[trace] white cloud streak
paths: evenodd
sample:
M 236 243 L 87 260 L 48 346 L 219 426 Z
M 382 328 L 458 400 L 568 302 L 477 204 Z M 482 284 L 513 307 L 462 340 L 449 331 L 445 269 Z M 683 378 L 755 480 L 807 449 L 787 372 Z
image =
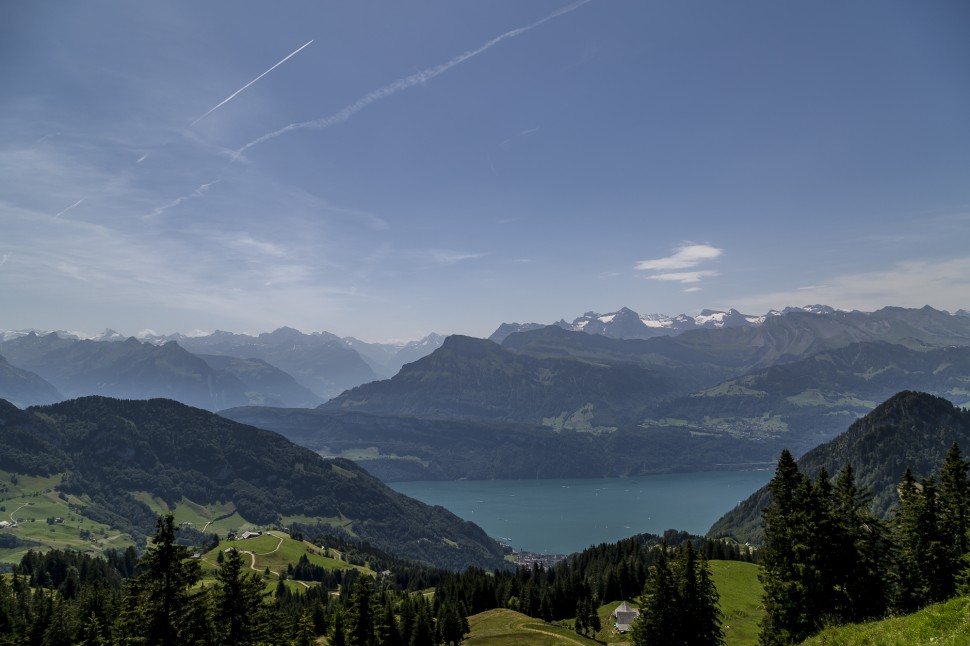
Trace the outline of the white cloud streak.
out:
M 221 107 L 268 74 L 311 44 L 313 41 L 312 39 L 291 53 L 235 92 L 194 121 L 189 126 L 194 126 L 202 120 Z
M 83 198 L 78 200 L 74 203 L 61 211 L 54 216 L 55 220 L 81 204 L 83 202 Z
M 679 272 L 666 272 L 645 277 L 651 280 L 668 281 L 686 283 L 694 283 L 699 282 L 704 278 L 713 277 L 719 275 L 719 272 L 712 270 L 697 270 L 699 271 Z
M 821 285 L 794 288 L 790 290 L 741 298 L 734 301 L 737 307 L 764 310 L 804 303 L 808 297 L 814 303 L 823 303 L 840 309 L 869 311 L 890 305 L 905 307 L 920 307 L 928 304 L 936 308 L 955 310 L 968 307 L 970 300 L 970 257 L 958 257 L 948 259 L 908 260 L 880 270 L 831 276 Z
M 344 122 L 372 104 L 407 89 L 424 83 L 476 56 L 485 52 L 505 40 L 519 36 L 540 26 L 549 21 L 578 9 L 592 0 L 580 0 L 560 9 L 529 25 L 508 31 L 489 40 L 479 47 L 456 56 L 446 62 L 402 78 L 369 93 L 332 115 L 311 121 L 290 124 L 260 137 L 246 144 L 236 152 L 236 159 L 250 148 L 294 130 L 303 129 L 325 129 Z
M 196 190 L 189 194 L 181 196 L 166 204 L 156 208 L 150 213 L 142 217 L 146 219 L 155 217 L 170 209 L 178 206 L 187 200 L 200 198 L 204 197 L 210 188 L 221 180 L 216 180 L 200 185 Z
M 676 249 L 675 253 L 668 257 L 637 262 L 635 268 L 639 270 L 659 270 L 682 269 L 694 267 L 706 261 L 715 259 L 722 255 L 723 250 L 704 244 L 687 244 Z
M 659 272 L 644 277 L 651 280 L 686 283 L 699 283 L 703 279 L 718 276 L 719 272 L 715 270 L 708 270 L 692 269 L 703 263 L 717 259 L 722 255 L 723 250 L 706 244 L 688 244 L 676 248 L 673 254 L 667 257 L 640 261 L 635 264 L 635 269 L 641 271 L 650 271 Z M 693 271 L 672 271 L 670 270 L 691 269 Z M 695 291 L 700 288 L 694 288 L 686 291 Z

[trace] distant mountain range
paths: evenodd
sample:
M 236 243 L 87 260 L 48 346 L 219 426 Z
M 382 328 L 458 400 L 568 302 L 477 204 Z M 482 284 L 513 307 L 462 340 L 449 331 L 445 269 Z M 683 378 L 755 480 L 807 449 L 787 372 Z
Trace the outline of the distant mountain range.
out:
M 833 314 L 836 309 L 823 305 L 815 305 L 803 307 L 789 307 L 782 311 L 771 311 L 763 315 L 751 315 L 743 314 L 732 308 L 725 312 L 705 309 L 697 316 L 682 314 L 675 316 L 660 314 L 641 315 L 625 306 L 616 312 L 601 314 L 590 311 L 568 323 L 564 319 L 552 324 L 570 331 L 579 331 L 621 339 L 647 339 L 659 336 L 674 335 L 690 330 L 701 329 L 717 329 L 735 327 L 757 327 L 763 324 L 766 318 L 792 312 L 807 312 L 821 314 Z M 537 323 L 503 323 L 488 339 L 501 344 L 510 334 L 538 329 L 547 325 Z
M 536 472 L 569 474 L 545 464 L 548 455 L 588 476 L 593 463 L 601 476 L 741 466 L 774 460 L 783 445 L 799 454 L 836 435 L 854 420 L 900 389 L 922 390 L 970 403 L 970 319 L 925 307 L 920 309 L 886 308 L 871 313 L 799 308 L 766 317 L 759 325 L 696 329 L 648 339 L 620 339 L 550 326 L 509 335 L 501 345 L 487 340 L 453 336 L 431 355 L 405 366 L 394 378 L 356 386 L 321 406 L 319 415 L 292 416 L 280 410 L 228 410 L 225 414 L 285 433 L 317 449 L 370 461 L 386 477 L 419 471 L 428 477 L 470 477 L 490 468 L 476 452 L 493 450 L 469 441 L 465 447 L 456 444 L 455 429 L 502 438 L 507 445 L 517 437 L 536 454 L 537 468 L 505 469 L 506 477 L 536 477 Z M 366 427 L 379 419 L 381 429 L 402 429 L 396 442 L 389 432 L 379 438 Z M 540 443 L 533 433 L 544 428 L 546 435 Z
M 125 401 L 101 397 L 87 397 L 23 411 L 0 399 L 0 472 L 50 477 L 59 495 L 71 501 L 73 512 L 127 534 L 141 544 L 152 531 L 159 504 L 171 509 L 185 505 L 195 513 L 237 515 L 240 524 L 285 526 L 292 522 L 311 528 L 314 534 L 331 534 L 363 541 L 388 553 L 441 567 L 460 569 L 473 565 L 489 569 L 502 566 L 503 550 L 478 527 L 438 507 L 431 507 L 391 490 L 349 460 L 328 460 L 275 434 L 169 400 Z
M 898 502 L 897 487 L 906 468 L 910 468 L 917 479 L 937 473 L 951 445 L 956 441 L 965 457 L 970 453 L 970 411 L 956 407 L 948 400 L 925 393 L 904 391 L 889 398 L 828 442 L 820 445 L 798 459 L 799 471 L 813 479 L 823 466 L 833 479 L 846 464 L 852 465 L 858 487 L 872 493 L 872 511 L 882 518 L 889 518 L 891 508 Z M 761 510 L 769 505 L 770 497 L 767 487 L 763 487 L 716 522 L 709 532 L 710 536 L 731 536 L 742 542 L 761 542 Z
M 193 336 L 178 334 L 164 336 L 151 334 L 126 338 L 110 329 L 88 340 L 68 332 L 9 331 L 0 333 L 0 396 L 23 406 L 48 403 L 66 398 L 95 394 L 125 398 L 166 397 L 211 410 L 250 404 L 287 407 L 313 407 L 353 386 L 395 374 L 400 367 L 435 350 L 444 338 L 434 333 L 419 341 L 396 344 L 365 343 L 350 337 L 342 339 L 326 332 L 306 334 L 290 328 L 282 328 L 255 336 L 218 331 L 209 335 Z

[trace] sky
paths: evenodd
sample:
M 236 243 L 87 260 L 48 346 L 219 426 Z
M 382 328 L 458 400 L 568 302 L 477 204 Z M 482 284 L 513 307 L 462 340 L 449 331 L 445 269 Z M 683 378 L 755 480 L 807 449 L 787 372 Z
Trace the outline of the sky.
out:
M 735 308 L 750 314 L 815 303 L 869 311 L 885 306 L 970 308 L 970 2 L 840 1 L 477 0 L 233 2 L 92 0 L 87 2 L 3 2 L 0 18 L 0 329 L 118 330 L 125 334 L 224 330 L 257 333 L 285 326 L 375 341 L 419 338 L 431 332 L 487 336 L 502 322 L 549 322 L 628 307 L 644 314 Z

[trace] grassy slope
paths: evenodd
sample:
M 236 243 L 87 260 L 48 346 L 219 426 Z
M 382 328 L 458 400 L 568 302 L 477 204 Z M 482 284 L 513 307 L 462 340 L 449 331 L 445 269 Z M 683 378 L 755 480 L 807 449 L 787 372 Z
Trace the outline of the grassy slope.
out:
M 763 588 L 758 578 L 759 565 L 735 561 L 710 561 L 713 579 L 719 593 L 723 618 L 722 625 L 728 645 L 744 646 L 757 644 L 758 624 L 764 613 L 761 601 Z
M 939 604 L 933 605 L 911 615 L 892 618 L 881 621 L 830 628 L 803 642 L 803 646 L 904 646 L 928 644 L 951 646 L 970 644 L 970 597 L 961 597 Z
M 730 646 L 749 646 L 757 643 L 758 622 L 763 614 L 761 606 L 762 587 L 757 577 L 758 565 L 733 561 L 710 561 L 712 574 L 720 595 L 724 621 L 726 644 Z M 552 625 L 513 611 L 500 609 L 488 611 L 468 618 L 472 632 L 466 644 L 521 644 L 527 646 L 553 644 L 591 644 L 596 642 L 576 634 L 569 626 L 571 621 L 562 622 L 568 626 Z M 608 643 L 617 646 L 629 643 L 629 636 L 614 633 L 611 613 L 620 603 L 613 602 L 600 607 L 599 613 L 603 629 L 594 636 L 599 644 Z
M 570 629 L 549 624 L 514 611 L 505 609 L 495 609 L 469 617 L 470 635 L 463 643 L 472 646 L 498 645 L 507 646 L 548 646 L 572 644 L 591 645 L 598 643 L 578 635 Z
M 45 477 L 35 477 L 20 474 L 14 477 L 8 472 L 0 470 L 0 520 L 8 521 L 16 520 L 18 526 L 0 529 L 3 533 L 15 536 L 19 539 L 36 543 L 36 545 L 0 548 L 0 563 L 19 563 L 23 555 L 30 549 L 46 550 L 52 548 L 96 552 L 100 552 L 109 547 L 124 548 L 133 543 L 128 534 L 120 534 L 106 525 L 97 523 L 74 512 L 69 505 L 84 506 L 88 501 L 74 496 L 59 497 L 54 488 L 61 476 Z M 48 525 L 45 519 L 49 518 L 58 517 L 64 519 L 62 523 Z M 87 539 L 80 536 L 82 531 L 91 533 Z

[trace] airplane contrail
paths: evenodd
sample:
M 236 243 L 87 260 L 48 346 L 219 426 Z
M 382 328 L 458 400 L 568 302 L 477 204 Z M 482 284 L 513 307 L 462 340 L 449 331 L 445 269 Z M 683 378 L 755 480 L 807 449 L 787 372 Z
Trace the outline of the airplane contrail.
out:
M 235 92 L 194 121 L 190 125 L 192 127 L 216 110 L 231 100 L 243 91 L 304 49 L 314 41 L 312 39 L 291 53 Z
M 73 204 L 69 206 L 54 216 L 55 219 L 61 216 L 79 205 L 83 202 L 83 197 Z
M 245 150 L 293 130 L 308 128 L 325 129 L 346 121 L 359 112 L 373 103 L 416 85 L 424 83 L 460 64 L 490 49 L 504 40 L 516 37 L 540 26 L 553 19 L 571 12 L 593 0 L 580 0 L 564 7 L 529 25 L 511 30 L 489 40 L 476 49 L 467 51 L 442 64 L 415 73 L 397 80 L 364 96 L 332 115 L 311 121 L 294 123 L 262 136 L 246 144 L 235 153 L 234 159 L 238 158 Z

